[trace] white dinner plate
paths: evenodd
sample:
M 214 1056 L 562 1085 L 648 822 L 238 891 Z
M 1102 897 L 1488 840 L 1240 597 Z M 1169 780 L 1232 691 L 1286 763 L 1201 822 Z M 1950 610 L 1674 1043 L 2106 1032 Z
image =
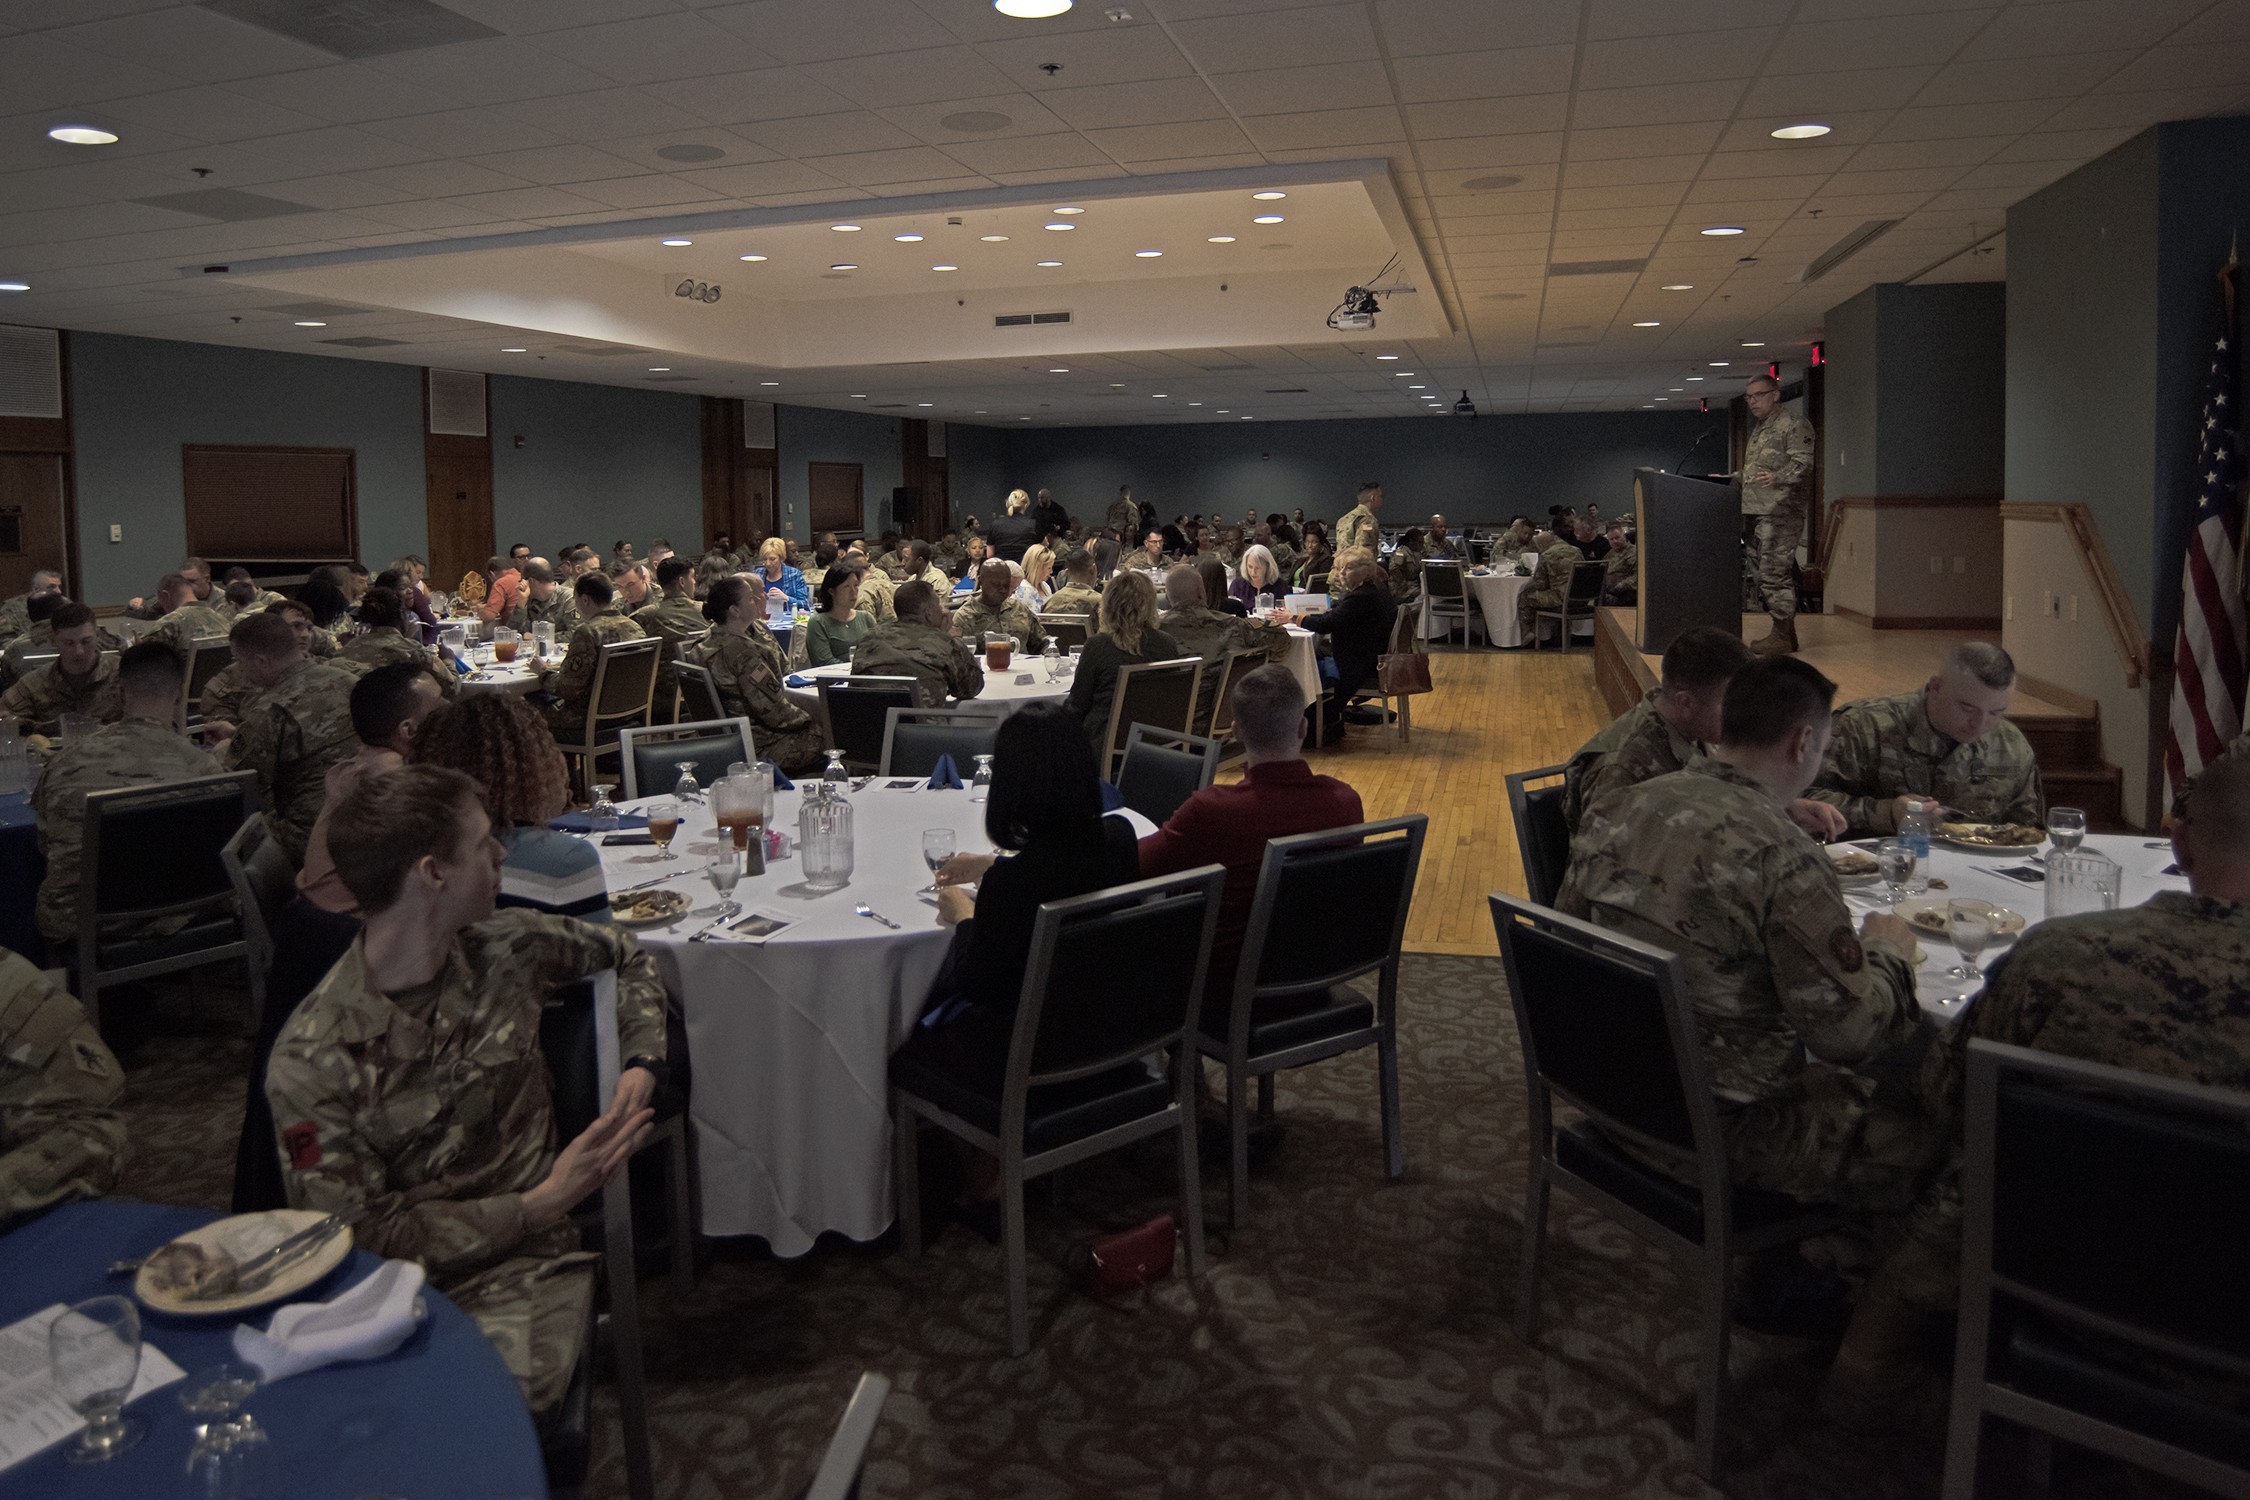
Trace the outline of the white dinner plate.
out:
M 1946 938 L 1946 915 L 1948 898 L 1912 898 L 1895 903 L 1894 912 L 1908 922 L 1920 936 Z M 1995 907 L 1994 943 L 2011 942 L 2022 933 L 2028 924 L 2023 916 L 2005 907 Z M 1934 926 L 1929 919 L 1934 915 Z
M 172 1315 L 201 1316 L 235 1314 L 284 1301 L 318 1282 L 351 1254 L 355 1240 L 348 1227 L 341 1227 L 316 1246 L 286 1264 L 257 1289 L 215 1297 L 188 1299 L 176 1293 L 153 1289 L 146 1265 L 136 1272 L 134 1290 L 139 1301 L 151 1310 Z M 176 1237 L 174 1243 L 188 1243 L 244 1261 L 325 1217 L 319 1210 L 282 1209 L 227 1217 Z

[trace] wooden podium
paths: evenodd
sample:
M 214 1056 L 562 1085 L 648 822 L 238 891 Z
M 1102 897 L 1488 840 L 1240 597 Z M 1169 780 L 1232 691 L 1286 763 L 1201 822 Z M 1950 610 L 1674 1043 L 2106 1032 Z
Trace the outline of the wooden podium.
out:
M 1735 484 L 1687 477 L 1651 468 L 1636 469 L 1633 484 L 1638 552 L 1637 650 L 1660 655 L 1680 633 L 1695 626 L 1711 625 L 1738 636 L 1741 629 L 1741 526 L 1739 493 Z

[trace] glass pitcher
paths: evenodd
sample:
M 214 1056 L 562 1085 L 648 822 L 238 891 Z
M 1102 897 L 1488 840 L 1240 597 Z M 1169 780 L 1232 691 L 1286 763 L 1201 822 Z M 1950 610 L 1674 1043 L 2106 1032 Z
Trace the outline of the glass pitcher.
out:
M 799 813 L 799 852 L 806 889 L 825 894 L 848 885 L 854 866 L 853 828 L 854 810 L 848 798 L 836 796 L 828 783 L 812 783 L 807 787 Z
M 2088 912 L 2114 910 L 2119 904 L 2123 873 L 2118 863 L 2097 852 L 2080 850 L 2050 855 L 2046 863 L 2045 916 L 2051 918 Z

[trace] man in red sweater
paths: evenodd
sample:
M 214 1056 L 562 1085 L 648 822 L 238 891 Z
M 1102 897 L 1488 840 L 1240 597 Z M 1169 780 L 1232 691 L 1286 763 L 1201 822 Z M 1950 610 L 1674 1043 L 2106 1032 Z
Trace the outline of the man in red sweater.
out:
M 1246 751 L 1247 769 L 1242 782 L 1207 787 L 1182 804 L 1159 830 L 1139 841 L 1140 870 L 1144 879 L 1219 862 L 1227 872 L 1205 990 L 1205 1029 L 1223 1035 L 1267 841 L 1277 838 L 1363 822 L 1361 798 L 1341 780 L 1313 773 L 1301 753 L 1306 697 L 1294 674 L 1284 666 L 1271 663 L 1242 677 L 1234 694 L 1234 732 Z M 1255 1018 L 1262 1023 L 1298 1010 L 1285 999 L 1266 1002 Z

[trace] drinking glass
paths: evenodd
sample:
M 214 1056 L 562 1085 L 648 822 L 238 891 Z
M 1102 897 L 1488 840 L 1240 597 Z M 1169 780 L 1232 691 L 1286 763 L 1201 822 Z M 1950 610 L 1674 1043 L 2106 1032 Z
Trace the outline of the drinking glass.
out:
M 647 810 L 648 830 L 659 851 L 657 858 L 661 860 L 671 860 L 679 858 L 670 847 L 679 825 L 679 804 L 669 799 L 660 799 L 649 804 Z
M 921 838 L 922 857 L 933 876 L 956 853 L 957 843 L 955 831 L 949 828 L 936 828 L 923 831 Z
M 839 787 L 848 787 L 850 779 L 849 773 L 844 764 L 845 751 L 831 748 L 826 751 L 827 762 L 821 777 L 822 782 Z
M 682 804 L 705 801 L 703 792 L 695 773 L 695 768 L 692 762 L 683 763 L 673 791 L 673 798 Z
M 103 1463 L 136 1444 L 147 1432 L 144 1419 L 122 1415 L 122 1407 L 136 1378 L 142 1348 L 138 1313 L 131 1299 L 105 1295 L 68 1307 L 48 1328 L 49 1353 L 56 1390 L 87 1422 L 84 1432 L 65 1454 L 74 1463 Z
M 1991 903 L 1975 898 L 1954 898 L 1947 902 L 1948 935 L 1960 954 L 1962 962 L 1945 970 L 1947 977 L 1968 982 L 1979 981 L 1984 976 L 1976 961 L 1995 936 L 1995 909 Z
M 612 799 L 612 795 L 616 788 L 614 784 L 595 784 L 593 788 L 594 797 L 589 816 L 590 828 L 597 833 L 616 831 L 619 825 L 620 817 L 619 810 Z
M 2087 831 L 2087 815 L 2083 810 L 2069 807 L 2055 807 L 2048 810 L 2047 829 L 2055 853 L 2071 853 L 2079 848 Z
M 1905 897 L 1907 885 L 1913 873 L 1915 862 L 1914 851 L 1899 839 L 1887 838 L 1879 842 L 1877 854 L 1879 872 L 1887 887 L 1888 900 L 1894 905 Z
M 993 757 L 989 754 L 980 754 L 975 757 L 976 767 L 969 789 L 969 801 L 982 803 L 988 799 L 992 780 L 991 764 Z
M 730 847 L 722 847 L 706 867 L 706 874 L 714 890 L 722 898 L 712 914 L 716 920 L 724 920 L 740 913 L 742 909 L 732 896 L 741 876 L 740 858 Z
M 208 1420 L 199 1426 L 187 1462 L 191 1493 L 205 1500 L 251 1500 L 270 1491 L 271 1441 L 252 1415 L 241 1409 L 260 1384 L 259 1372 L 247 1365 L 229 1361 L 197 1372 L 184 1383 L 178 1398 L 183 1410 Z

